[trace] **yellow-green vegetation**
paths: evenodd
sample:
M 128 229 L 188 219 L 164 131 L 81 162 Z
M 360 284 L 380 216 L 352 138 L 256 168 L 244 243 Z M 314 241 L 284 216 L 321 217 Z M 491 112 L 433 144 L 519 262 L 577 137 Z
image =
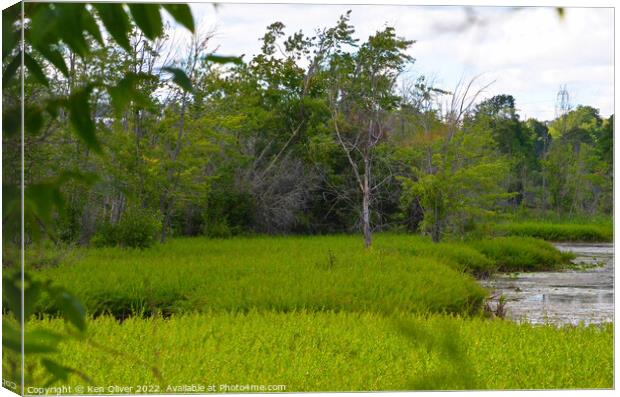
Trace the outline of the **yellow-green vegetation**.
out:
M 229 239 L 181 238 L 147 249 L 102 248 L 77 250 L 65 264 L 37 269 L 35 276 L 69 288 L 84 305 L 89 316 L 87 331 L 76 338 L 62 339 L 54 357 L 69 369 L 63 385 L 97 385 L 154 386 L 144 392 L 181 392 L 167 386 L 225 384 L 286 385 L 286 391 L 336 391 L 361 390 L 551 388 L 612 387 L 613 327 L 571 327 L 535 326 L 485 318 L 483 307 L 487 293 L 472 276 L 505 268 L 531 269 L 561 266 L 568 258 L 545 241 L 519 237 L 433 244 L 429 239 L 408 235 L 380 234 L 370 249 L 365 249 L 359 236 L 267 237 L 241 237 Z M 62 319 L 41 313 L 55 314 L 56 306 L 43 296 L 27 326 L 28 334 L 56 338 L 68 329 Z M 39 387 L 46 382 L 45 348 L 27 357 L 29 384 Z M 123 391 L 94 388 L 92 392 L 102 393 Z
M 42 270 L 39 275 L 71 290 L 93 315 L 110 314 L 119 317 L 134 315 L 167 314 L 191 311 L 247 311 L 253 309 L 287 311 L 304 309 L 317 311 L 332 310 L 390 312 L 394 311 L 468 313 L 477 311 L 482 305 L 486 293 L 466 271 L 478 274 L 491 272 L 496 269 L 517 270 L 556 267 L 567 261 L 566 256 L 544 241 L 522 238 L 499 238 L 477 242 L 433 244 L 430 240 L 415 236 L 386 234 L 378 236 L 372 249 L 364 250 L 357 236 L 291 237 L 263 237 L 223 239 L 189 238 L 178 239 L 146 250 L 111 248 L 88 249 L 76 256 L 75 262 Z M 44 301 L 36 311 L 51 313 L 55 311 L 54 305 Z
M 613 240 L 613 226 L 612 222 L 602 223 L 560 223 L 540 221 L 525 221 L 523 222 L 514 222 L 498 224 L 493 227 L 494 232 L 500 235 L 526 236 L 538 238 L 551 241 L 592 242 L 609 242 Z
M 574 255 L 570 253 L 564 253 L 559 251 L 549 243 L 538 239 L 527 237 L 497 237 L 497 238 L 475 241 L 471 244 L 494 262 L 500 271 L 522 271 L 545 270 L 553 269 L 569 262 Z
M 613 115 L 605 120 L 596 108 L 581 105 L 548 123 L 519 117 L 516 99 L 507 92 L 476 102 L 475 78 L 448 92 L 422 75 L 403 92 L 397 82 L 414 60 L 408 52 L 416 37 L 404 37 L 388 24 L 362 42 L 348 12 L 307 36 L 298 29 L 288 38 L 283 23 L 271 23 L 264 32 L 247 32 L 253 41 L 262 36 L 261 51 L 248 58 L 213 54 L 208 35 L 198 32 L 188 4 L 61 4 L 40 2 L 3 11 L 3 233 L 3 348 L 3 380 L 20 380 L 22 348 L 26 351 L 28 385 L 94 385 L 93 389 L 60 390 L 64 393 L 125 393 L 187 392 L 178 386 L 193 384 L 283 384 L 291 391 L 494 388 L 611 387 L 611 326 L 557 329 L 486 320 L 481 316 L 487 292 L 474 279 L 499 270 L 535 270 L 561 267 L 569 258 L 535 237 L 554 240 L 610 240 L 612 231 L 571 227 L 511 226 L 499 231 L 501 239 L 433 244 L 421 237 L 381 235 L 367 251 L 356 236 L 208 239 L 187 236 L 228 237 L 242 235 L 316 235 L 362 229 L 369 247 L 373 229 L 430 233 L 435 241 L 464 238 L 483 222 L 514 216 L 517 208 L 563 216 L 609 216 L 613 210 Z M 163 12 L 196 35 L 189 48 L 180 50 L 171 42 L 175 27 L 164 23 Z M 67 256 L 53 255 L 61 244 L 80 247 Z M 28 141 L 26 190 L 22 170 L 24 138 Z M 27 251 L 27 269 L 18 271 L 23 243 Z M 17 120 L 27 108 L 25 138 Z M 25 390 L 21 394 L 40 394 L 42 389 Z M 231 64 L 224 71 L 213 63 Z M 26 317 L 26 334 L 19 328 Z
M 69 287 L 92 315 L 107 313 L 122 317 L 160 312 L 166 314 L 191 311 L 219 311 L 242 312 L 254 309 L 285 311 L 304 309 L 316 311 L 331 310 L 390 312 L 395 311 L 469 313 L 481 308 L 486 293 L 472 277 L 459 270 L 463 266 L 444 256 L 440 250 L 431 251 L 428 241 L 415 237 L 387 235 L 380 238 L 372 250 L 365 250 L 357 236 L 236 238 L 227 240 L 196 238 L 177 239 L 146 250 L 131 250 L 116 248 L 89 249 L 74 263 L 42 270 L 39 275 L 60 285 Z M 53 304 L 44 302 L 38 310 L 50 313 L 55 310 Z M 479 254 L 475 257 L 486 263 L 486 259 Z M 420 255 L 415 255 L 419 241 Z
M 385 316 L 374 313 L 323 312 L 299 311 L 281 313 L 252 311 L 248 313 L 211 313 L 183 315 L 170 318 L 130 318 L 120 324 L 112 317 L 101 317 L 90 321 L 86 342 L 66 342 L 61 347 L 61 354 L 66 364 L 77 368 L 92 379 L 92 385 L 156 385 L 161 392 L 170 392 L 168 386 L 195 384 L 207 385 L 238 384 L 286 385 L 286 391 L 316 391 L 445 389 L 611 388 L 613 384 L 613 327 L 564 327 L 520 325 L 506 321 L 451 317 L 443 315 L 415 316 L 400 314 Z M 29 322 L 28 328 L 62 332 L 64 325 L 59 319 Z M 45 374 L 27 357 L 27 365 L 31 366 L 33 381 Z M 80 378 L 72 375 L 67 384 L 73 386 L 86 383 Z

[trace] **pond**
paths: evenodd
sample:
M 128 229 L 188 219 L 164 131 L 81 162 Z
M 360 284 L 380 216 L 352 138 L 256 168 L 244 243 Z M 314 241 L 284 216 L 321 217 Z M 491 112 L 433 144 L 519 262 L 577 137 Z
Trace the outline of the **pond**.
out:
M 573 252 L 577 257 L 572 261 L 576 264 L 582 265 L 580 269 L 546 272 L 518 273 L 502 273 L 483 281 L 482 284 L 493 291 L 494 299 L 490 302 L 491 307 L 496 307 L 500 294 L 506 298 L 505 308 L 507 317 L 516 321 L 526 321 L 532 323 L 550 323 L 558 325 L 583 323 L 588 324 L 597 324 L 613 321 L 614 315 L 614 277 L 613 244 L 582 244 L 568 243 L 555 245 L 559 250 Z

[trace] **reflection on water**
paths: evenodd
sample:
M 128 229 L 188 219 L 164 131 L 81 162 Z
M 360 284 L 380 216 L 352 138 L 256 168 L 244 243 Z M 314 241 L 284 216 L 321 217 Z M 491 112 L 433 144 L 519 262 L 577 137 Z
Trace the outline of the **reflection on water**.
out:
M 560 250 L 574 252 L 577 256 L 575 263 L 588 265 L 601 264 L 604 265 L 583 270 L 571 270 L 556 272 L 546 272 L 507 274 L 499 274 L 483 282 L 484 286 L 493 290 L 496 297 L 503 294 L 506 298 L 507 316 L 518 321 L 528 321 L 532 323 L 576 324 L 583 322 L 587 324 L 613 321 L 614 300 L 613 289 L 614 275 L 613 244 L 572 244 L 555 244 Z

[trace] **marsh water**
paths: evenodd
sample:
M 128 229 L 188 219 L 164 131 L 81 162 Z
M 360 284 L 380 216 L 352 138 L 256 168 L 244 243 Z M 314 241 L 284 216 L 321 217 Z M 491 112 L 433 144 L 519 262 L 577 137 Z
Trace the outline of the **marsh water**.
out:
M 580 268 L 562 271 L 500 274 L 483 281 L 483 285 L 493 291 L 494 298 L 491 302 L 491 307 L 496 307 L 499 295 L 504 295 L 506 315 L 513 320 L 534 323 L 552 323 L 557 325 L 570 324 L 595 324 L 613 321 L 614 311 L 614 269 L 612 244 L 570 244 L 554 244 L 559 250 L 572 252 L 577 256 L 573 261 Z

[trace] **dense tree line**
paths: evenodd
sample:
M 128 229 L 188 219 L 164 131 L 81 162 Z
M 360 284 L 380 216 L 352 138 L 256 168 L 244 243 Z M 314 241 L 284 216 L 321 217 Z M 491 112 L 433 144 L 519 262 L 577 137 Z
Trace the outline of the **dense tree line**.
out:
M 56 212 L 51 233 L 58 242 L 141 245 L 179 235 L 227 236 L 251 233 L 312 233 L 363 232 L 368 246 L 374 230 L 421 231 L 437 241 L 447 234 L 468 232 L 485 219 L 520 210 L 568 217 L 612 213 L 613 116 L 604 120 L 595 108 L 580 105 L 549 122 L 519 119 L 515 97 L 506 94 L 484 99 L 478 81 L 462 82 L 452 90 L 440 89 L 423 77 L 412 80 L 402 74 L 413 61 L 406 53 L 413 42 L 400 37 L 389 26 L 360 43 L 346 13 L 331 28 L 319 29 L 309 36 L 300 31 L 286 37 L 283 23 L 273 23 L 265 32 L 260 53 L 247 61 L 225 65 L 211 59 L 210 35 L 197 35 L 178 53 L 167 35 L 151 40 L 138 29 L 129 37 L 128 48 L 89 37 L 90 54 L 78 57 L 70 48 L 60 48 L 69 68 L 66 74 L 50 73 L 48 86 L 28 82 L 36 78 L 30 70 L 26 76 L 26 108 L 55 96 L 81 94 L 95 123 L 101 155 L 73 134 L 69 112 L 32 121 L 42 125 L 26 142 L 26 184 L 47 183 L 74 169 L 81 177 L 63 180 L 64 211 Z M 174 60 L 187 77 L 191 91 L 169 80 L 161 67 Z M 125 99 L 88 83 L 94 81 L 138 93 Z M 4 168 L 5 181 L 19 168 Z M 13 96 L 3 95 L 5 109 Z M 11 162 L 11 152 L 5 152 L 5 165 Z M 37 61 L 51 71 L 45 58 Z

